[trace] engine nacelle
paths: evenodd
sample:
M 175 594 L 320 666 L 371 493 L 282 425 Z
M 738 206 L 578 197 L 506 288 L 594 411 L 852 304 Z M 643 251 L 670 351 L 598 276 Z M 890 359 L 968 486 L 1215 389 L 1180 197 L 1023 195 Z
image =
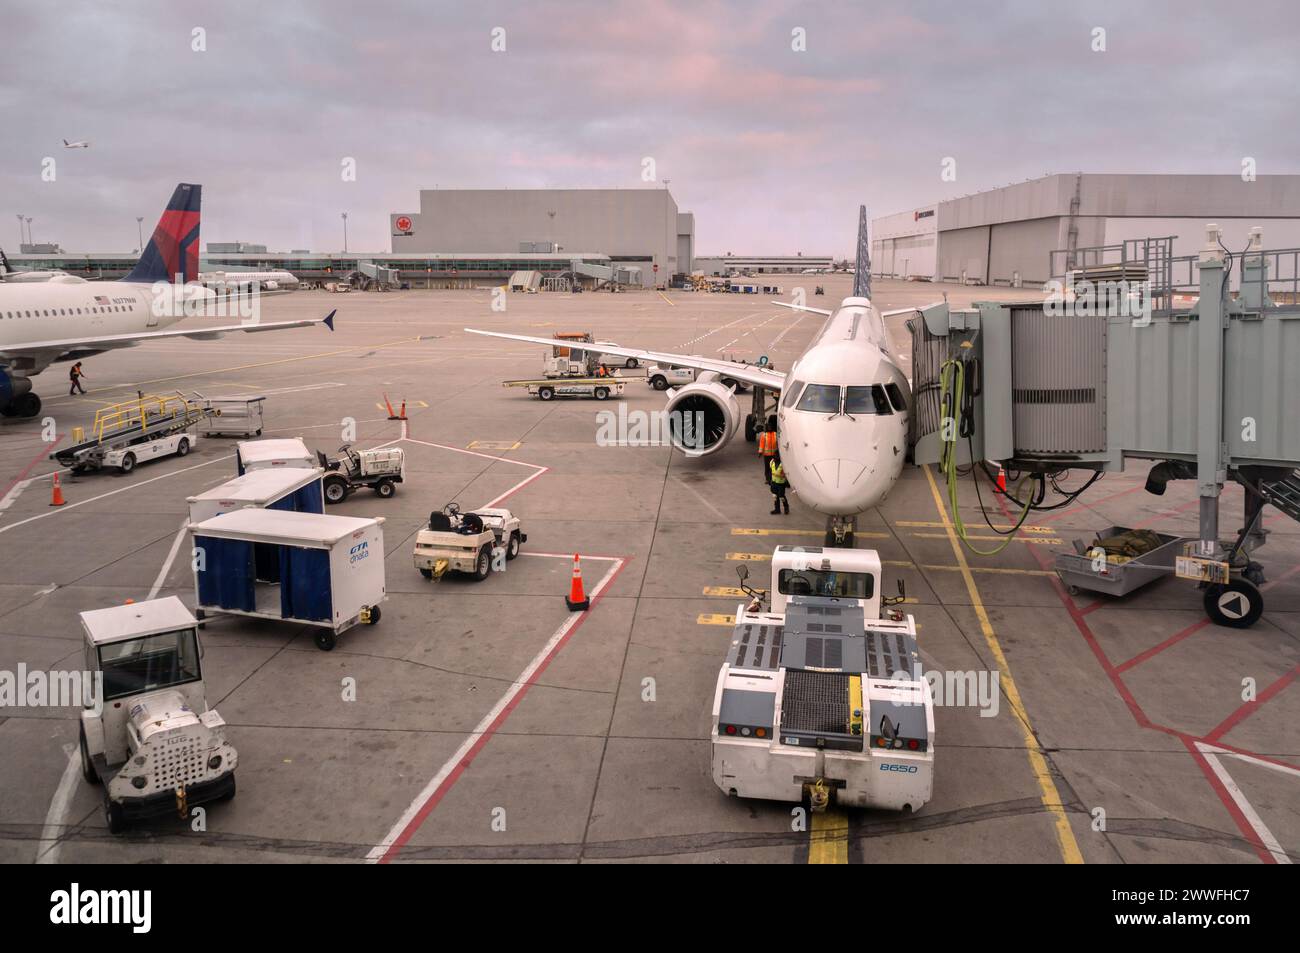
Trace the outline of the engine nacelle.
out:
M 11 402 L 31 392 L 32 388 L 31 382 L 28 378 L 14 376 L 0 368 L 0 408 L 8 407 Z
M 737 430 L 741 418 L 739 407 L 733 389 L 722 384 L 716 373 L 701 374 L 696 381 L 672 392 L 667 404 L 669 437 L 673 445 L 688 456 L 696 457 L 708 455 L 725 447 Z

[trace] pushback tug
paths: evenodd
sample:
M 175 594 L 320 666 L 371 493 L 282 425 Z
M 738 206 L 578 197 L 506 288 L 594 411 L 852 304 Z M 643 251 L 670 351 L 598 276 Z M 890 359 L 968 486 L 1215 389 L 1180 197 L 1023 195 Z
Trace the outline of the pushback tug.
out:
M 904 600 L 901 595 L 881 598 L 881 562 L 875 550 L 779 546 L 772 556 L 771 609 L 763 610 L 764 592 L 746 586 L 747 567 L 738 567 L 742 589 L 751 599 L 737 607 L 733 640 L 719 675 L 712 707 L 712 773 L 715 783 L 728 795 L 794 802 L 808 798 L 814 810 L 833 802 L 843 806 L 917 811 L 930 799 L 933 785 L 934 735 L 933 702 L 921 666 L 913 617 L 891 607 Z

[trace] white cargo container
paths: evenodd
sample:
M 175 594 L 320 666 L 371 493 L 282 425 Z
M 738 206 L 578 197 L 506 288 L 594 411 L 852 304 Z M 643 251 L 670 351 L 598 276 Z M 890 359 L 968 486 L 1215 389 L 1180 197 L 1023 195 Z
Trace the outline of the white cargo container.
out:
M 198 615 L 217 613 L 286 620 L 316 626 L 315 643 L 323 650 L 333 649 L 338 634 L 359 623 L 374 624 L 380 620 L 379 604 L 386 598 L 382 518 L 362 518 L 246 508 L 228 512 L 191 526 Z
M 202 493 L 188 498 L 190 524 L 198 523 L 227 512 L 248 507 L 264 509 L 277 509 L 320 514 L 324 511 L 321 482 L 322 468 L 276 468 L 251 471 Z
M 271 438 L 251 441 L 241 441 L 237 446 L 238 474 L 242 475 L 248 471 L 272 468 L 313 468 L 319 465 L 318 456 L 305 445 L 301 438 Z

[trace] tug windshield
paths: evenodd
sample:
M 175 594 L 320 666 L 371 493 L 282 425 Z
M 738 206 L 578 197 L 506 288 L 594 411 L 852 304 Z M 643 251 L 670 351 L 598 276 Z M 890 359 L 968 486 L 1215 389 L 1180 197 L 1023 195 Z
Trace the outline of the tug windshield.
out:
M 793 596 L 803 595 L 836 597 L 866 600 L 872 598 L 874 591 L 874 579 L 872 574 L 835 571 L 782 569 L 778 577 L 778 587 L 781 594 Z
M 200 677 L 199 657 L 195 629 L 185 629 L 99 646 L 99 660 L 103 676 L 104 699 L 109 700 L 195 681 Z

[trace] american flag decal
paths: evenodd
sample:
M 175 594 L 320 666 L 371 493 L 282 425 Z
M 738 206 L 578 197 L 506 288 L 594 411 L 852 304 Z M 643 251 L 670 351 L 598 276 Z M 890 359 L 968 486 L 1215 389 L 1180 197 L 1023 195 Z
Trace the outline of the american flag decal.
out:
M 103 305 L 109 305 L 109 298 L 102 296 L 95 296 L 94 299 L 96 304 Z

